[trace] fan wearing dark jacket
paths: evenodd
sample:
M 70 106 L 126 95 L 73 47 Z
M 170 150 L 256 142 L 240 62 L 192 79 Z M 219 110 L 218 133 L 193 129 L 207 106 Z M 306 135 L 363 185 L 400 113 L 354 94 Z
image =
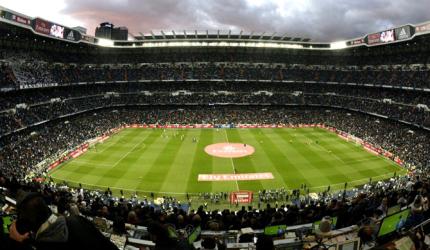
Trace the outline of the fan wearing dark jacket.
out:
M 108 239 L 89 221 L 83 217 L 79 216 L 73 216 L 67 217 L 54 215 L 46 204 L 41 195 L 37 193 L 28 193 L 18 203 L 17 209 L 18 213 L 18 220 L 11 225 L 9 237 L 13 240 L 22 244 L 11 244 L 23 248 L 32 247 L 38 250 L 63 249 L 61 250 L 76 249 L 82 250 L 87 249 L 95 250 L 100 249 L 115 250 L 119 249 Z

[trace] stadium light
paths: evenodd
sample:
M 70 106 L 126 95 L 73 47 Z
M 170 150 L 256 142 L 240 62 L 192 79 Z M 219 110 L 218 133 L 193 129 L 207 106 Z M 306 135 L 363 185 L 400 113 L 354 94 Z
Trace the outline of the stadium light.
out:
M 99 46 L 108 47 L 113 47 L 114 45 L 114 41 L 112 40 L 100 38 L 99 37 L 97 43 Z
M 335 42 L 332 42 L 330 45 L 330 49 L 343 49 L 347 47 L 346 42 L 347 41 L 339 41 Z

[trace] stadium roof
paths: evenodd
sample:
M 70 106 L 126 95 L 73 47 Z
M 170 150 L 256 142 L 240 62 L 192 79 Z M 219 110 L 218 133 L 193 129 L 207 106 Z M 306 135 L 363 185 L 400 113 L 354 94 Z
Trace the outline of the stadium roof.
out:
M 287 34 L 282 34 L 262 32 L 253 32 L 255 31 L 247 32 L 248 31 L 233 32 L 230 30 L 195 30 L 169 31 L 159 30 L 157 31 L 151 31 L 148 33 L 139 33 L 139 35 L 133 37 L 137 40 L 148 40 L 171 39 L 246 39 L 268 41 L 286 41 L 305 42 L 309 42 L 312 40 L 309 38 L 303 38 L 290 36 Z
M 33 18 L 6 8 L 0 6 L 0 22 L 27 29 L 37 35 L 75 43 L 88 43 L 103 47 L 132 48 L 185 47 L 231 47 L 254 48 L 289 49 L 304 49 L 327 50 L 332 49 L 336 50 L 350 47 L 363 46 L 374 46 L 394 43 L 411 40 L 415 37 L 430 33 L 430 22 L 423 23 L 415 25 L 409 24 L 366 35 L 365 36 L 345 41 L 338 41 L 330 43 L 322 43 L 314 42 L 307 38 L 293 37 L 286 34 L 281 34 L 266 32 L 252 32 L 241 31 L 235 34 L 230 30 L 221 30 L 211 31 L 207 30 L 157 31 L 152 31 L 146 34 L 140 33 L 130 41 L 116 41 L 98 38 L 85 34 L 81 33 L 79 29 L 67 27 L 63 25 L 54 23 L 39 17 Z

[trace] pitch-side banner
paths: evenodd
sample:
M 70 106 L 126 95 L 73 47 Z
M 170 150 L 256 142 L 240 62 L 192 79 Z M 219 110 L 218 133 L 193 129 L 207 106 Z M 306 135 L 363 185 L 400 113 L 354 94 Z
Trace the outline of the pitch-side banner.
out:
M 272 173 L 268 172 L 264 173 L 254 173 L 234 174 L 199 174 L 198 177 L 198 181 L 244 181 L 257 180 L 261 180 L 274 179 L 274 177 Z

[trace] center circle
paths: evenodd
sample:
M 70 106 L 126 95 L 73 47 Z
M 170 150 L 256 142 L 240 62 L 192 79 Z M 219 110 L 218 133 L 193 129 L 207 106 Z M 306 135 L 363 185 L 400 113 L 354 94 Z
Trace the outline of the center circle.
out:
M 205 152 L 210 155 L 217 157 L 226 158 L 238 158 L 247 156 L 252 155 L 255 151 L 254 147 L 251 146 L 247 144 L 239 143 L 217 143 L 215 144 L 211 144 L 205 147 Z

